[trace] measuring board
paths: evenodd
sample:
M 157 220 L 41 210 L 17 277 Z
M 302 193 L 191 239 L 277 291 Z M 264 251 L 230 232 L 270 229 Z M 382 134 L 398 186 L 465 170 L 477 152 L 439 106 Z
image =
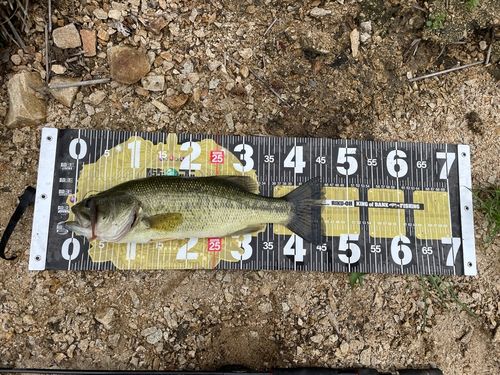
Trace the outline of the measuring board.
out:
M 175 269 L 244 269 L 433 274 L 458 275 L 476 275 L 476 269 L 469 147 L 461 145 L 298 138 L 255 137 L 127 132 L 43 128 L 42 135 L 30 259 L 30 270 Z M 325 243 L 313 246 L 281 225 L 268 223 L 262 232 L 232 237 L 199 239 L 193 238 L 145 244 L 116 244 L 97 240 L 89 243 L 87 239 L 66 229 L 63 223 L 74 218 L 70 207 L 87 197 L 126 181 L 156 175 L 187 176 L 246 175 L 258 182 L 260 194 L 279 198 L 314 177 L 321 177 L 325 198 L 322 215 L 326 228 Z

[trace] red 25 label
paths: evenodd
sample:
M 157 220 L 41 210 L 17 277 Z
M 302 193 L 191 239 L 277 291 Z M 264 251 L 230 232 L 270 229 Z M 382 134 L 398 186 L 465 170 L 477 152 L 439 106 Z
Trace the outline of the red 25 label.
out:
M 211 155 L 210 162 L 213 163 L 224 163 L 224 152 L 222 151 L 211 151 Z
M 208 251 L 221 251 L 221 238 L 209 238 L 208 241 Z

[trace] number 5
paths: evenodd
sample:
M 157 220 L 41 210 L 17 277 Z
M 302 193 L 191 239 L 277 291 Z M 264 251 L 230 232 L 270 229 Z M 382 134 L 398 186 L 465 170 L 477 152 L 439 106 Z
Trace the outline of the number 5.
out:
M 340 235 L 339 251 L 345 251 L 346 254 L 339 254 L 339 258 L 343 263 L 351 264 L 355 263 L 359 260 L 361 255 L 361 251 L 358 245 L 354 243 L 350 243 L 347 241 L 357 241 L 359 238 L 359 234 L 344 234 L 344 233 Z M 351 252 L 350 256 L 346 253 L 349 249 Z
M 344 166 L 337 166 L 337 170 L 342 174 L 346 175 L 350 175 L 356 172 L 358 168 L 358 162 L 354 157 L 346 155 L 356 155 L 356 148 L 339 148 L 339 151 L 337 160 L 337 164 L 343 164 L 348 163 L 349 166 L 347 170 Z

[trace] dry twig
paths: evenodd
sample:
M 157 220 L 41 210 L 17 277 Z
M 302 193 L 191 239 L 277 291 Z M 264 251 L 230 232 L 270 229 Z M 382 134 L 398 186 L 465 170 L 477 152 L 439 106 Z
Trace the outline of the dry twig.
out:
M 434 73 L 429 74 L 424 76 L 416 77 L 409 80 L 407 81 L 409 82 L 413 82 L 440 75 L 448 73 L 454 71 L 463 69 L 484 63 L 484 60 L 476 62 L 457 67 L 452 68 Z
M 278 19 L 277 17 L 267 29 L 264 34 L 265 37 L 266 35 L 270 30 L 275 23 L 276 23 Z

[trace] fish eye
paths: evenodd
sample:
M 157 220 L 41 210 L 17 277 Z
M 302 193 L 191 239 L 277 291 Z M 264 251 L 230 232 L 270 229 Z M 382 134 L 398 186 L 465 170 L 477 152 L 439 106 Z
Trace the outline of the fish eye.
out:
M 90 207 L 91 202 L 90 198 L 89 200 L 87 200 L 85 205 L 87 206 L 85 207 Z

